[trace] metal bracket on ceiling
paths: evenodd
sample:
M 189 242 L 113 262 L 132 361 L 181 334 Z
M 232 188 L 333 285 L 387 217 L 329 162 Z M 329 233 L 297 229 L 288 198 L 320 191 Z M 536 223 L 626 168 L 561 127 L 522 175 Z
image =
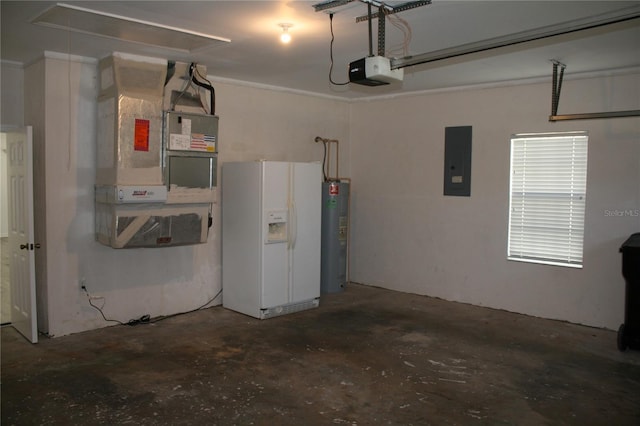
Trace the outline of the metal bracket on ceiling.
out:
M 633 110 L 591 113 L 569 114 L 559 115 L 557 114 L 564 72 L 566 65 L 556 60 L 550 60 L 553 64 L 552 87 L 552 101 L 551 114 L 549 117 L 549 122 L 587 119 L 608 118 L 614 118 L 640 116 L 640 110 Z M 558 67 L 560 67 L 560 72 L 558 76 Z
M 333 0 L 331 1 L 327 1 L 313 5 L 314 8 L 316 12 L 318 12 L 336 8 L 346 5 L 356 0 Z
M 556 60 L 550 60 L 553 64 L 552 87 L 552 102 L 551 115 L 556 117 L 558 108 L 560 96 L 561 89 L 563 80 L 564 72 L 566 65 Z M 560 67 L 560 73 L 558 77 L 558 67 Z
M 383 15 L 382 19 L 378 19 L 378 56 L 385 56 L 385 50 L 386 28 L 386 16 Z M 387 13 L 381 5 L 379 8 L 378 17 L 382 12 L 382 14 Z
M 372 25 L 371 20 L 382 17 L 384 19 L 378 19 L 378 56 L 385 56 L 386 21 L 384 18 L 388 15 L 408 10 L 422 6 L 431 4 L 432 0 L 411 1 L 394 6 L 391 6 L 379 0 L 358 0 L 359 2 L 367 4 L 367 14 L 356 18 L 356 23 L 366 21 L 368 21 L 369 42 L 369 56 L 373 56 L 372 35 Z M 356 0 L 331 0 L 313 5 L 316 12 L 338 8 L 346 5 Z M 372 6 L 378 8 L 378 12 L 372 12 Z
M 378 56 L 385 56 L 385 29 L 386 19 L 378 19 L 378 43 L 377 52 Z M 368 26 L 369 57 L 375 56 L 373 54 L 373 44 L 372 17 L 373 16 L 372 9 L 372 2 L 367 2 L 367 7 L 368 15 L 369 19 L 367 20 Z M 381 15 L 384 16 L 384 7 L 380 5 L 379 12 L 375 14 L 379 16 Z
M 323 2 L 313 5 L 316 12 L 332 9 L 338 8 L 346 5 L 357 0 L 331 0 Z M 376 0 L 358 0 L 359 2 L 364 3 L 377 7 L 382 7 L 389 11 L 393 10 L 393 7 L 385 4 L 384 2 Z
M 382 1 L 376 0 L 357 0 L 359 2 L 367 4 L 370 11 L 371 6 L 378 8 L 378 12 L 370 13 L 356 17 L 356 22 L 371 21 L 369 20 L 378 18 L 382 15 L 388 15 L 397 13 L 416 8 L 422 6 L 431 4 L 432 0 L 411 1 L 393 6 L 389 5 Z M 313 5 L 316 12 L 331 10 L 337 9 L 355 1 L 355 0 L 330 0 Z
M 385 4 L 383 6 L 379 6 L 379 11 L 370 15 L 369 14 L 357 17 L 355 22 L 360 22 L 372 19 L 379 18 L 381 14 L 388 15 L 397 13 L 401 12 L 422 6 L 431 4 L 433 2 L 430 0 L 425 0 L 423 1 L 412 1 L 408 2 L 398 5 L 394 6 L 390 6 Z M 360 1 L 373 4 L 375 6 L 380 2 L 364 0 L 360 0 Z

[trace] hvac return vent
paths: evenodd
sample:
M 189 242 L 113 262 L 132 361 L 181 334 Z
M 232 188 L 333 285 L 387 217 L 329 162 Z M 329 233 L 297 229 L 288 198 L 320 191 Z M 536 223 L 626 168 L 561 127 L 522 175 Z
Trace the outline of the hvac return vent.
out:
M 190 52 L 219 43 L 229 43 L 230 39 L 136 19 L 62 3 L 58 3 L 45 11 L 31 21 L 32 23 L 89 34 L 121 40 L 183 51 Z

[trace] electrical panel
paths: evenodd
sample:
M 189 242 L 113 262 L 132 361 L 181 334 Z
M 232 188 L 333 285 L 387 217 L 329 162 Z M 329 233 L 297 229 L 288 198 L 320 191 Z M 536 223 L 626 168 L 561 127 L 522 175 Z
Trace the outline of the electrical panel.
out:
M 457 196 L 470 196 L 471 188 L 471 163 L 472 141 L 472 126 L 445 127 L 445 147 L 444 170 L 444 195 Z

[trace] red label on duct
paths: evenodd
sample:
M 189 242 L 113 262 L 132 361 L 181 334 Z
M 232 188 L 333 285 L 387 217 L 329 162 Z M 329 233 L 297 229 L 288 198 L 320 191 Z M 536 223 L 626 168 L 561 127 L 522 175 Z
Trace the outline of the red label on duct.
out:
M 329 194 L 333 196 L 339 195 L 339 185 L 336 183 L 331 183 L 329 187 Z
M 167 244 L 171 243 L 172 239 L 172 237 L 159 237 L 156 242 L 160 245 L 161 244 Z
M 149 120 L 139 119 L 135 119 L 134 147 L 134 151 L 149 151 L 149 128 L 150 124 Z

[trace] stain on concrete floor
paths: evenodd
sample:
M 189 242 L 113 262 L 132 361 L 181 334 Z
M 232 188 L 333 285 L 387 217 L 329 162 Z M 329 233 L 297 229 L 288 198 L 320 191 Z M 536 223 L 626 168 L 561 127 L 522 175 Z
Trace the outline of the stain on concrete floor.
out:
M 323 297 L 320 308 L 262 321 L 217 307 L 147 325 L 112 327 L 43 341 L 32 346 L 11 328 L 2 328 L 2 425 L 44 424 L 229 425 L 431 425 L 504 424 L 531 425 L 640 424 L 640 351 L 618 352 L 614 332 L 353 284 L 343 293 Z

